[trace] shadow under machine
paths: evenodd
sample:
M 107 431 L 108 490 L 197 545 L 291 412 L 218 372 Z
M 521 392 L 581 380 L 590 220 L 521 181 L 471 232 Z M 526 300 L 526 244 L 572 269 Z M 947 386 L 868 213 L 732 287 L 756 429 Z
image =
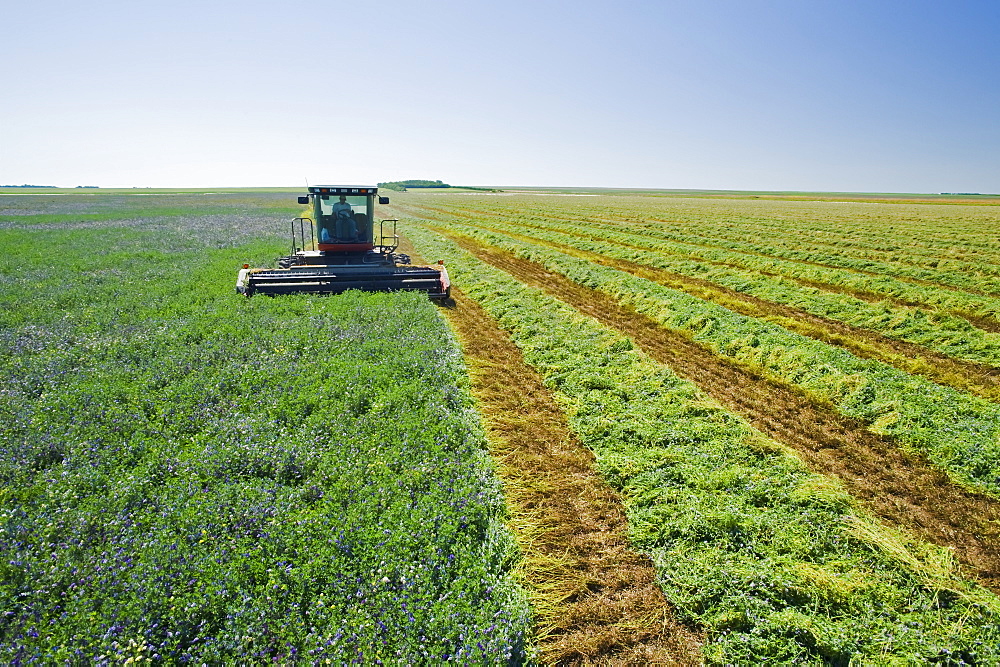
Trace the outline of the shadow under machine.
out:
M 310 186 L 308 195 L 298 197 L 298 203 L 311 205 L 312 217 L 299 217 L 292 221 L 292 254 L 276 260 L 277 268 L 251 268 L 246 264 L 239 272 L 235 289 L 244 295 L 263 294 L 271 295 L 299 293 L 336 294 L 352 289 L 367 291 L 424 291 L 431 299 L 447 299 L 450 294 L 450 280 L 442 263 L 428 266 L 414 266 L 407 255 L 398 252 L 397 218 L 375 221 L 374 210 L 377 186 Z M 388 204 L 388 197 L 378 197 L 378 204 Z

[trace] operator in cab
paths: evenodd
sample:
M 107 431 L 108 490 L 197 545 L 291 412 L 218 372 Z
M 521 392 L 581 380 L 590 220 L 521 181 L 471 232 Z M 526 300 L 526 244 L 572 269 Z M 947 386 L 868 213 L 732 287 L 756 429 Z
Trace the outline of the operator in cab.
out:
M 353 207 L 346 200 L 346 195 L 341 195 L 338 202 L 332 205 L 332 209 L 335 219 L 336 231 L 336 235 L 339 239 L 344 240 L 356 241 L 358 233 Z

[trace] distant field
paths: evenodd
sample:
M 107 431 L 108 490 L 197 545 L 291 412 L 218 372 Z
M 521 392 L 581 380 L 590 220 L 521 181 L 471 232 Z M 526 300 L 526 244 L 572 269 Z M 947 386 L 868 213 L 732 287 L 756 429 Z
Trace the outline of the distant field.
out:
M 898 203 L 927 203 L 981 205 L 1000 205 L 1000 193 L 955 193 L 951 194 L 933 193 L 890 193 L 767 191 L 664 189 L 601 188 L 488 186 L 501 194 L 511 196 L 527 194 L 534 195 L 559 194 L 568 195 L 637 196 L 663 198 L 732 199 L 755 199 L 797 201 L 844 201 Z M 462 186 L 452 186 L 451 188 L 438 190 L 422 189 L 420 193 L 453 194 L 462 190 Z M 479 187 L 473 190 L 484 190 Z
M 457 185 L 444 189 L 420 189 L 424 193 L 438 193 L 447 194 L 480 192 L 485 189 L 493 189 L 502 194 L 567 194 L 682 198 L 715 199 L 766 199 L 796 201 L 847 201 L 897 203 L 926 203 L 980 205 L 1000 205 L 1000 194 L 982 193 L 951 194 L 931 193 L 862 193 L 840 192 L 762 191 L 604 188 L 494 186 L 471 186 L 467 188 Z M 107 194 L 136 195 L 232 194 L 275 193 L 300 194 L 304 188 L 298 186 L 259 188 L 233 187 L 201 188 L 40 188 L 0 187 L 0 194 L 24 195 L 54 194 L 63 195 L 103 195 Z
M 409 253 L 428 261 L 444 260 L 454 282 L 455 301 L 438 306 L 413 293 L 243 299 L 232 290 L 238 265 L 266 265 L 286 250 L 298 189 L 136 190 L 0 191 L 0 621 L 0 655 L 8 662 L 229 662 L 467 664 L 662 662 L 725 664 L 994 664 L 1000 661 L 1000 207 L 989 197 L 818 193 L 513 189 L 490 193 L 453 189 L 389 193 Z

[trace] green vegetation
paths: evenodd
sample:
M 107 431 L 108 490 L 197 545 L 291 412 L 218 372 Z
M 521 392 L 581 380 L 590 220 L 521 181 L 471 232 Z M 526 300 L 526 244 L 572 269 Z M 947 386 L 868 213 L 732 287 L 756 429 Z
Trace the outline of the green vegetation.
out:
M 439 180 L 405 180 L 401 181 L 378 183 L 378 187 L 393 190 L 404 192 L 409 188 L 450 188 L 451 186 Z
M 553 298 L 481 262 L 434 232 L 416 229 L 409 233 L 425 256 L 445 257 L 455 284 L 497 318 L 565 406 L 575 433 L 595 452 L 601 473 L 624 494 L 634 543 L 653 557 L 662 587 L 682 618 L 708 629 L 707 660 L 716 664 L 989 663 L 1000 660 L 1000 598 L 957 577 L 950 551 L 920 543 L 875 522 L 831 479 L 809 473 L 799 460 L 714 404 L 693 386 L 634 348 L 631 341 Z
M 964 484 L 1000 495 L 1000 406 L 908 374 L 880 362 L 859 359 L 845 350 L 795 334 L 775 325 L 735 313 L 714 304 L 641 278 L 540 246 L 472 228 L 464 228 L 470 235 L 535 261 L 582 284 L 608 294 L 671 329 L 684 331 L 720 356 L 754 368 L 763 374 L 804 390 L 820 402 L 833 404 L 838 410 L 898 439 L 924 454 Z
M 421 294 L 346 294 L 335 297 L 238 298 L 232 289 L 239 264 L 265 265 L 285 251 L 297 190 L 162 191 L 151 190 L 0 194 L 0 624 L 0 658 L 10 663 L 251 662 L 363 664 L 518 663 L 531 659 L 531 609 L 517 581 L 518 551 L 504 523 L 538 527 L 538 516 L 508 516 L 470 397 L 459 351 L 437 308 Z M 609 313 L 636 310 L 664 350 L 696 352 L 719 389 L 734 386 L 720 370 L 749 369 L 756 384 L 737 396 L 760 423 L 804 424 L 792 404 L 850 416 L 854 436 L 870 430 L 925 456 L 962 484 L 985 491 L 980 508 L 1000 497 L 1000 406 L 898 369 L 714 303 L 717 292 L 675 289 L 648 280 L 651 266 L 740 300 L 742 294 L 791 308 L 920 345 L 941 355 L 1000 367 L 1000 277 L 995 208 L 954 201 L 922 207 L 889 198 L 868 202 L 767 201 L 717 192 L 696 200 L 675 193 L 627 197 L 594 193 L 408 195 L 395 204 L 424 218 L 403 228 L 423 256 L 445 259 L 455 284 L 500 323 L 552 391 L 576 436 L 595 453 L 599 472 L 624 498 L 632 542 L 653 559 L 662 588 L 681 620 L 707 632 L 705 659 L 712 664 L 1000 664 L 1000 597 L 961 576 L 966 563 L 987 572 L 956 537 L 956 549 L 934 546 L 881 522 L 844 490 L 855 483 L 811 473 L 792 451 L 765 437 L 635 345 Z M 521 280 L 463 251 L 444 232 L 506 251 L 482 255 L 522 276 Z M 754 390 L 779 385 L 799 402 L 773 406 Z M 986 546 L 996 535 L 972 534 L 953 514 L 937 519 Z M 542 283 L 578 306 L 579 310 L 520 280 Z M 402 187 L 442 187 L 441 181 L 400 181 Z M 601 314 L 610 329 L 580 311 Z
M 662 233 L 645 235 L 612 231 L 597 223 L 582 229 L 579 224 L 522 218 L 490 219 L 472 224 L 476 228 L 533 239 L 667 270 L 682 276 L 709 281 L 717 285 L 779 304 L 792 306 L 805 312 L 877 332 L 887 337 L 915 343 L 956 358 L 1000 366 L 1000 334 L 979 330 L 967 320 L 948 312 L 930 313 L 921 308 L 897 305 L 886 301 L 872 303 L 852 295 L 820 290 L 815 284 L 850 285 L 857 289 L 878 281 L 868 278 L 853 280 L 842 271 L 820 269 L 764 257 L 726 251 L 714 251 L 690 245 L 671 243 Z M 1000 300 L 959 294 L 941 289 L 943 299 L 955 308 L 992 314 L 1000 312 Z M 919 293 L 923 302 L 929 301 L 931 290 L 913 285 L 897 285 L 896 293 Z M 449 222 L 470 224 L 460 218 L 450 217 Z M 975 302 L 987 304 L 982 308 L 974 306 Z
M 1000 300 L 982 292 L 996 280 L 1000 255 L 988 230 L 1000 221 L 1000 217 L 991 208 L 960 209 L 954 205 L 924 224 L 908 227 L 901 205 L 891 211 L 899 217 L 885 215 L 863 223 L 871 205 L 836 203 L 835 218 L 829 209 L 804 208 L 798 201 L 794 210 L 765 208 L 768 218 L 736 206 L 745 202 L 700 202 L 698 206 L 646 208 L 637 204 L 628 209 L 606 212 L 579 205 L 565 208 L 530 206 L 531 215 L 524 214 L 515 200 L 503 206 L 478 204 L 471 214 L 481 222 L 537 225 L 647 249 L 655 249 L 661 254 L 773 275 L 880 299 L 891 299 L 966 316 L 986 318 L 1000 326 Z M 467 203 L 435 201 L 435 206 L 450 206 L 458 216 L 468 218 Z M 806 223 L 790 214 L 796 212 L 808 217 Z M 776 205 L 769 202 L 754 202 L 755 207 Z
M 149 659 L 156 663 L 303 662 L 416 663 L 522 661 L 531 618 L 523 594 L 511 576 L 517 550 L 503 523 L 504 505 L 467 392 L 459 351 L 433 305 L 418 294 L 346 294 L 336 298 L 242 299 L 233 292 L 236 268 L 244 261 L 264 262 L 282 251 L 282 235 L 296 206 L 266 194 L 227 196 L 126 197 L 84 195 L 4 201 L 0 209 L 0 532 L 0 660 L 9 663 L 97 663 Z

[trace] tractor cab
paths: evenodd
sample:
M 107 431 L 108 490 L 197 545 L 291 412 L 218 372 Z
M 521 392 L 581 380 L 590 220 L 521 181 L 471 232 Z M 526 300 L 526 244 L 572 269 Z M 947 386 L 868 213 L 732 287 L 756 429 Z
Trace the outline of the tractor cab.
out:
M 298 198 L 299 204 L 311 204 L 316 246 L 317 250 L 325 252 L 341 252 L 354 253 L 371 251 L 375 245 L 374 202 L 378 187 L 370 186 L 311 186 L 309 190 L 310 195 Z M 388 197 L 379 197 L 379 203 L 388 203 Z

